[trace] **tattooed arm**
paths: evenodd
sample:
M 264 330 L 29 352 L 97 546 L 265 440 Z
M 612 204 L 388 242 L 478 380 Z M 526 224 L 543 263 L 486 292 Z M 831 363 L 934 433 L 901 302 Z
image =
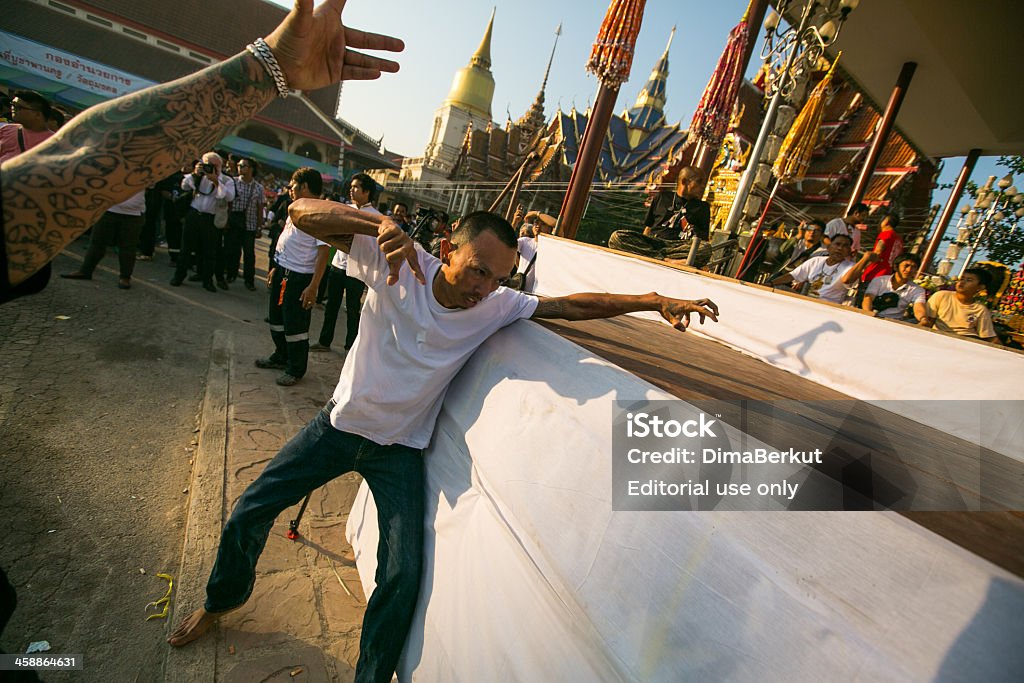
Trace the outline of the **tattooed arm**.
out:
M 165 177 L 215 145 L 231 127 L 252 117 L 277 96 L 273 80 L 251 53 L 244 53 L 184 78 L 122 97 L 86 110 L 45 143 L 0 165 L 8 282 L 15 286 L 45 266 L 57 253 L 97 220 L 106 209 Z M 327 0 L 313 11 L 313 0 L 297 0 L 291 12 L 266 40 L 292 89 L 316 89 L 344 79 L 375 79 L 384 71 L 398 71 L 397 62 L 365 55 L 349 48 L 400 51 L 404 47 L 399 39 L 346 28 L 339 19 L 346 0 Z
M 717 323 L 718 307 L 710 299 L 702 299 L 693 301 L 674 299 L 654 293 L 642 295 L 624 295 L 600 293 L 584 293 L 552 298 L 541 298 L 532 318 L 553 318 L 571 320 L 585 320 L 612 317 L 632 312 L 645 311 L 658 311 L 662 317 L 680 331 L 685 331 L 689 324 L 691 313 L 699 314 L 701 325 L 707 316 Z

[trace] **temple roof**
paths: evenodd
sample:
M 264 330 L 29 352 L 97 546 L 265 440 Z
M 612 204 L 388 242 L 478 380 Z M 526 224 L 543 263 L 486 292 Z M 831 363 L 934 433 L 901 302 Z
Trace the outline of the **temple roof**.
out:
M 516 123 L 521 128 L 527 132 L 531 136 L 538 130 L 544 127 L 546 123 L 546 119 L 544 110 L 545 92 L 556 47 L 557 47 L 558 38 L 561 34 L 562 27 L 560 22 L 556 30 L 554 42 L 539 92 L 530 108 Z
M 668 74 L 668 53 L 677 28 L 673 27 L 664 52 L 654 67 L 646 84 L 639 94 L 633 107 L 622 115 L 630 128 L 637 129 L 648 132 L 661 125 L 664 121 L 664 108 L 666 100 L 666 86 Z
M 629 125 L 623 117 L 613 115 L 603 142 L 600 156 L 594 179 L 594 183 L 629 183 L 646 184 L 650 178 L 682 145 L 686 138 L 686 132 L 681 130 L 678 123 L 670 125 L 661 124 L 652 129 L 635 147 L 629 144 Z M 547 157 L 548 148 L 556 147 L 561 149 L 561 163 L 571 166 L 575 163 L 582 137 L 588 121 L 588 114 L 574 110 L 568 113 L 559 111 L 549 126 L 547 137 L 540 141 L 533 151 L 540 152 L 542 159 Z

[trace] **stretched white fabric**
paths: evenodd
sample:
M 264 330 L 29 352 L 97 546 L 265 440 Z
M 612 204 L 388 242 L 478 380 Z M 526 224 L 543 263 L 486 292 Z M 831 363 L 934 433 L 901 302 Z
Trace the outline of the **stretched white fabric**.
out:
M 523 321 L 506 328 L 487 341 L 459 373 L 447 394 L 427 458 L 426 568 L 418 609 L 398 673 L 403 681 L 834 681 L 1014 681 L 1024 665 L 1024 582 L 896 514 L 864 512 L 695 513 L 628 513 L 611 511 L 611 420 L 613 400 L 670 398 L 658 389 L 532 323 Z M 373 591 L 377 530 L 372 499 L 364 484 L 354 505 L 347 530 L 367 596 Z

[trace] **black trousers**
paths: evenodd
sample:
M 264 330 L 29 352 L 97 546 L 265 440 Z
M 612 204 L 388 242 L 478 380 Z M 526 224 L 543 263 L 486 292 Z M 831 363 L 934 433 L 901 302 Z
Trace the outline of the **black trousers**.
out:
M 140 233 L 145 222 L 142 215 L 126 215 L 109 212 L 104 213 L 97 223 L 93 225 L 91 242 L 80 269 L 82 273 L 90 277 L 98 264 L 105 254 L 108 246 L 116 246 L 118 251 L 120 278 L 129 280 L 134 268 L 136 257 L 136 247 Z
M 180 209 L 174 201 L 165 201 L 163 206 L 164 224 L 165 235 L 167 242 L 169 258 L 172 264 L 176 263 L 181 250 L 183 226 L 182 225 L 182 217 Z
M 223 277 L 230 281 L 236 278 L 238 274 L 239 265 L 243 264 L 243 278 L 246 284 L 254 284 L 255 268 L 255 231 L 246 230 L 244 213 L 239 212 L 232 212 L 229 219 L 229 224 L 224 236 L 224 258 Z
M 215 270 L 217 251 L 222 238 L 222 232 L 213 225 L 213 215 L 200 212 L 191 208 L 185 217 L 182 241 L 182 249 L 177 260 L 175 275 L 175 280 L 183 280 L 187 277 L 189 268 L 194 261 L 198 263 L 199 273 L 204 284 L 212 284 Z
M 148 189 L 145 192 L 145 223 L 139 236 L 138 249 L 139 254 L 152 257 L 154 252 L 156 238 L 159 230 L 162 213 L 162 207 L 164 199 L 160 191 Z
M 299 273 L 275 266 L 271 282 L 269 305 L 269 322 L 275 350 L 270 359 L 286 364 L 286 373 L 298 378 L 303 377 L 307 369 L 309 345 L 309 331 L 311 320 L 311 310 L 303 307 L 300 300 L 300 294 L 312 283 L 313 273 Z
M 325 305 L 324 319 L 318 341 L 323 346 L 331 346 L 334 338 L 337 320 L 343 296 L 346 302 L 347 328 L 345 346 L 346 350 L 351 347 L 357 337 L 363 294 L 366 285 L 361 281 L 347 275 L 345 270 L 331 266 L 327 279 L 327 301 Z

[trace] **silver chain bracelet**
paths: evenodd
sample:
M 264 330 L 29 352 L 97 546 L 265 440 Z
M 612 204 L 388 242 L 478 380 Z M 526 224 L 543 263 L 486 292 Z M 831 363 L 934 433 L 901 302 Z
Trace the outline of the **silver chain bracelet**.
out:
M 253 42 L 245 47 L 261 64 L 272 78 L 276 87 L 278 94 L 281 98 L 287 98 L 290 92 L 286 79 L 272 51 L 263 38 L 258 38 Z

